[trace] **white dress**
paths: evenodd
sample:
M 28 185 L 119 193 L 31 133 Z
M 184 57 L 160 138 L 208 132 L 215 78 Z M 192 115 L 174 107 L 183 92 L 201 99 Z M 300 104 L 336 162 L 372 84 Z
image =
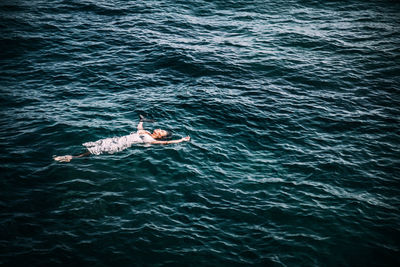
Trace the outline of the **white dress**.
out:
M 110 154 L 124 150 L 130 147 L 134 144 L 145 143 L 151 143 L 157 141 L 147 134 L 140 134 L 137 132 L 133 132 L 130 134 L 125 136 L 102 139 L 94 142 L 88 142 L 81 144 L 86 147 L 91 154 L 98 155 L 107 153 Z

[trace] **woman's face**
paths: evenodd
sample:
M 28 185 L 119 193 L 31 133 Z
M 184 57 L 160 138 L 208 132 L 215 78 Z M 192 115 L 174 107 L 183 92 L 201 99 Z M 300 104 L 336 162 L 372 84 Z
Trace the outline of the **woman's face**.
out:
M 153 136 L 156 138 L 162 138 L 167 136 L 168 134 L 168 132 L 164 130 L 160 129 L 155 129 L 153 132 Z

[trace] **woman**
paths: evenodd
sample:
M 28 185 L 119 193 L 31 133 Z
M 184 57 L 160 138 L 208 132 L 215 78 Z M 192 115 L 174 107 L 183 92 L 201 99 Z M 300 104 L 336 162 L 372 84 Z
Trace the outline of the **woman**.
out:
M 87 142 L 82 144 L 87 148 L 87 152 L 75 156 L 71 155 L 59 156 L 54 157 L 54 160 L 61 162 L 68 162 L 75 158 L 79 158 L 91 155 L 92 154 L 96 155 L 105 154 L 112 154 L 126 149 L 135 144 L 145 143 L 146 144 L 168 144 L 179 143 L 185 141 L 189 141 L 191 137 L 187 136 L 187 137 L 175 140 L 160 140 L 170 135 L 170 132 L 160 129 L 156 129 L 151 133 L 143 129 L 143 123 L 146 119 L 140 114 L 140 121 L 137 127 L 137 132 L 133 132 L 129 135 L 124 136 L 120 137 L 116 137 L 103 139 L 93 142 Z

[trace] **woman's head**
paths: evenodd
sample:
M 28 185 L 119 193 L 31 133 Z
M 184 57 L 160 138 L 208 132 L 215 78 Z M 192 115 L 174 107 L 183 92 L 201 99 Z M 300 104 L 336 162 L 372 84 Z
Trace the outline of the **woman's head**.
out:
M 159 129 L 155 129 L 152 134 L 152 137 L 156 139 L 160 139 L 168 137 L 172 134 L 171 133 L 165 130 Z

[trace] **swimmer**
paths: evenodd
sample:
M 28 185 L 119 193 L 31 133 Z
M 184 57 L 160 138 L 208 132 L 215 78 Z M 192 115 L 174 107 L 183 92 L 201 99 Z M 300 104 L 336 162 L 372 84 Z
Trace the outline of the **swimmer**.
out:
M 143 128 L 143 122 L 155 122 L 145 118 L 140 114 L 140 121 L 137 127 L 137 131 L 125 136 L 102 139 L 94 142 L 87 142 L 82 144 L 87 148 L 87 151 L 79 155 L 75 155 L 55 156 L 53 159 L 60 162 L 69 162 L 75 158 L 79 158 L 89 156 L 93 154 L 95 155 L 106 154 L 112 154 L 126 149 L 130 147 L 134 144 L 173 144 L 182 142 L 187 141 L 191 141 L 189 136 L 180 139 L 174 140 L 161 140 L 171 135 L 168 131 L 160 129 L 155 129 L 152 133 L 148 131 Z

